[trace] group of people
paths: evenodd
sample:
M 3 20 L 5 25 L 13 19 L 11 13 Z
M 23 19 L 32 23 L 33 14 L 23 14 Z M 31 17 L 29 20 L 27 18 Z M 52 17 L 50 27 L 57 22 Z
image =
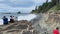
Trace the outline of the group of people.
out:
M 9 23 L 10 22 L 11 23 L 15 23 L 13 22 L 17 21 L 17 17 L 11 16 L 10 17 L 10 21 L 7 20 L 9 19 L 5 16 L 3 16 L 3 24 L 5 25 Z

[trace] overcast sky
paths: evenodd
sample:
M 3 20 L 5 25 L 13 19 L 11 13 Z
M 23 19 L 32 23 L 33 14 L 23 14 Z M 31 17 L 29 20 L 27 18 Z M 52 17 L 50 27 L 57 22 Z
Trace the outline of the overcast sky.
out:
M 30 12 L 34 9 L 35 9 L 36 6 L 43 5 L 41 4 L 47 1 L 45 0 L 0 0 L 0 12 L 16 12 L 21 11 L 23 13 L 29 13 Z M 50 2 L 51 0 L 48 1 Z

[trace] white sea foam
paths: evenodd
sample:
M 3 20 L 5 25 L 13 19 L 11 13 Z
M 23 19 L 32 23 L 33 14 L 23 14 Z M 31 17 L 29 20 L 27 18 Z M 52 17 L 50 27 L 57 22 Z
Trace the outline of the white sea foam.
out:
M 0 19 L 0 25 L 3 25 L 3 21 L 4 20 Z
M 23 20 L 28 20 L 29 21 L 35 18 L 37 16 L 34 14 L 29 14 L 31 15 L 22 16 L 18 16 L 18 21 Z
M 35 18 L 37 16 L 34 14 L 28 14 L 30 15 L 25 15 L 25 16 L 23 15 L 17 16 L 18 20 L 17 18 L 18 21 L 23 20 L 28 20 L 29 21 Z M 3 19 L 0 19 L 0 25 L 3 25 Z M 8 18 L 8 21 L 10 21 L 10 17 L 6 17 Z

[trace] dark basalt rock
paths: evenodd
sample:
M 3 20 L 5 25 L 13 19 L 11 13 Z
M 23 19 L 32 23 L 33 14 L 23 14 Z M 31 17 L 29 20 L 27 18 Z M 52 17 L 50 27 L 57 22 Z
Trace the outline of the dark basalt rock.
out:
M 7 31 L 7 33 L 12 32 L 19 32 L 19 30 L 9 30 L 11 31 Z
M 18 25 L 17 28 L 20 29 L 25 29 L 29 26 L 25 25 Z
M 21 33 L 23 34 L 32 34 L 32 32 L 28 31 L 26 32 Z

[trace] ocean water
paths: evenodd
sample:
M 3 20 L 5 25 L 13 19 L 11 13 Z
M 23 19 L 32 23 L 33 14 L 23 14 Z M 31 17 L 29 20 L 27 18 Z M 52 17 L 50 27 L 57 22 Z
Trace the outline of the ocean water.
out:
M 10 16 L 18 17 L 17 18 L 18 21 L 23 20 L 28 20 L 29 21 L 35 18 L 37 15 L 33 14 L 0 14 L 0 25 L 3 25 L 3 18 L 2 20 L 3 16 L 6 16 L 10 22 Z

